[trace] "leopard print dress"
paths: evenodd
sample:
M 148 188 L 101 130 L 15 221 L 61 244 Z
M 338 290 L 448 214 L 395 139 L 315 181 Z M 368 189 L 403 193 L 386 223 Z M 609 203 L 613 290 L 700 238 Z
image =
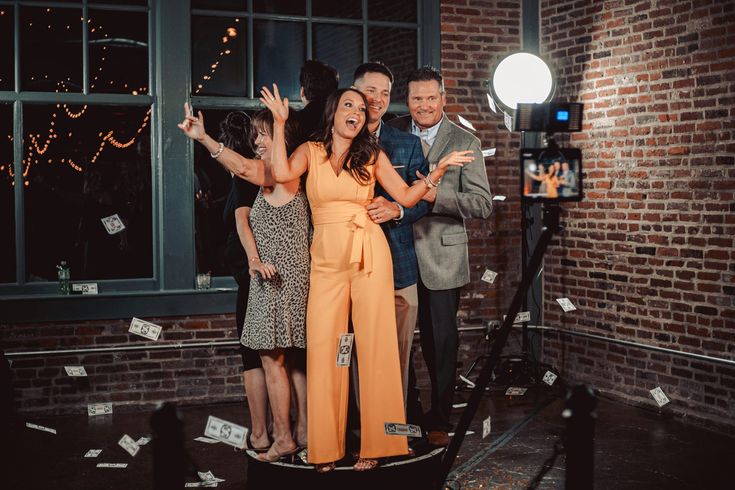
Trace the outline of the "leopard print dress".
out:
M 249 295 L 241 343 L 247 347 L 258 350 L 295 347 L 306 348 L 305 318 L 309 284 L 310 252 L 310 225 L 308 201 L 302 189 L 286 204 L 276 207 L 266 201 L 261 188 L 251 209 L 250 222 L 261 262 L 275 265 L 277 272 L 274 278 L 266 280 L 261 277 L 251 279 Z

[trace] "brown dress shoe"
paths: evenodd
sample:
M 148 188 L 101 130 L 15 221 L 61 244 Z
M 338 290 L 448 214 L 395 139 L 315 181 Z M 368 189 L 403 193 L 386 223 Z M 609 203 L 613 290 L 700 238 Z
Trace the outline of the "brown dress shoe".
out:
M 447 446 L 449 443 L 449 434 L 445 431 L 437 430 L 433 430 L 428 432 L 428 443 L 432 446 L 438 447 Z

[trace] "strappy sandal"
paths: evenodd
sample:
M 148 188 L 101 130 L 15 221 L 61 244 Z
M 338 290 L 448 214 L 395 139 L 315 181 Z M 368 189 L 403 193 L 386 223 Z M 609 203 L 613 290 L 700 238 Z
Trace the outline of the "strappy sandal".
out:
M 317 473 L 324 474 L 328 473 L 336 469 L 336 462 L 330 462 L 328 463 L 319 463 L 315 465 L 315 469 Z
M 360 457 L 357 461 L 353 466 L 353 470 L 357 472 L 371 471 L 377 468 L 380 464 L 378 459 L 364 458 Z
M 270 445 L 266 447 L 258 448 L 254 446 L 251 440 L 250 435 L 249 433 L 245 441 L 246 445 L 246 449 L 252 451 L 256 453 L 264 453 L 268 451 L 270 449 L 271 445 Z M 238 449 L 237 447 L 236 450 Z

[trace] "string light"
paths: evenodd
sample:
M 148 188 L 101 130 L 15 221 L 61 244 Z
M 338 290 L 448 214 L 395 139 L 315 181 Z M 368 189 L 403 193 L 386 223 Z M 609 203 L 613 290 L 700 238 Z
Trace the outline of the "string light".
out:
M 222 49 L 219 53 L 217 59 L 210 66 L 210 72 L 201 76 L 202 83 L 197 84 L 195 94 L 199 94 L 202 90 L 206 82 L 212 79 L 219 66 L 220 62 L 222 58 L 231 54 L 231 49 Z M 229 39 L 237 37 L 238 33 L 236 27 L 226 27 L 226 35 L 221 38 L 223 45 L 228 43 Z M 240 22 L 237 17 L 234 22 Z

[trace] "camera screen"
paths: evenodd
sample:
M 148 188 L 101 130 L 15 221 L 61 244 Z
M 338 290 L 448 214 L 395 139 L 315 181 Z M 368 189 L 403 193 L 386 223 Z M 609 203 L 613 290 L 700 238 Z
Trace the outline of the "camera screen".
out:
M 523 200 L 530 201 L 577 201 L 582 199 L 582 165 L 581 150 L 574 148 L 527 148 L 521 150 L 521 191 Z

